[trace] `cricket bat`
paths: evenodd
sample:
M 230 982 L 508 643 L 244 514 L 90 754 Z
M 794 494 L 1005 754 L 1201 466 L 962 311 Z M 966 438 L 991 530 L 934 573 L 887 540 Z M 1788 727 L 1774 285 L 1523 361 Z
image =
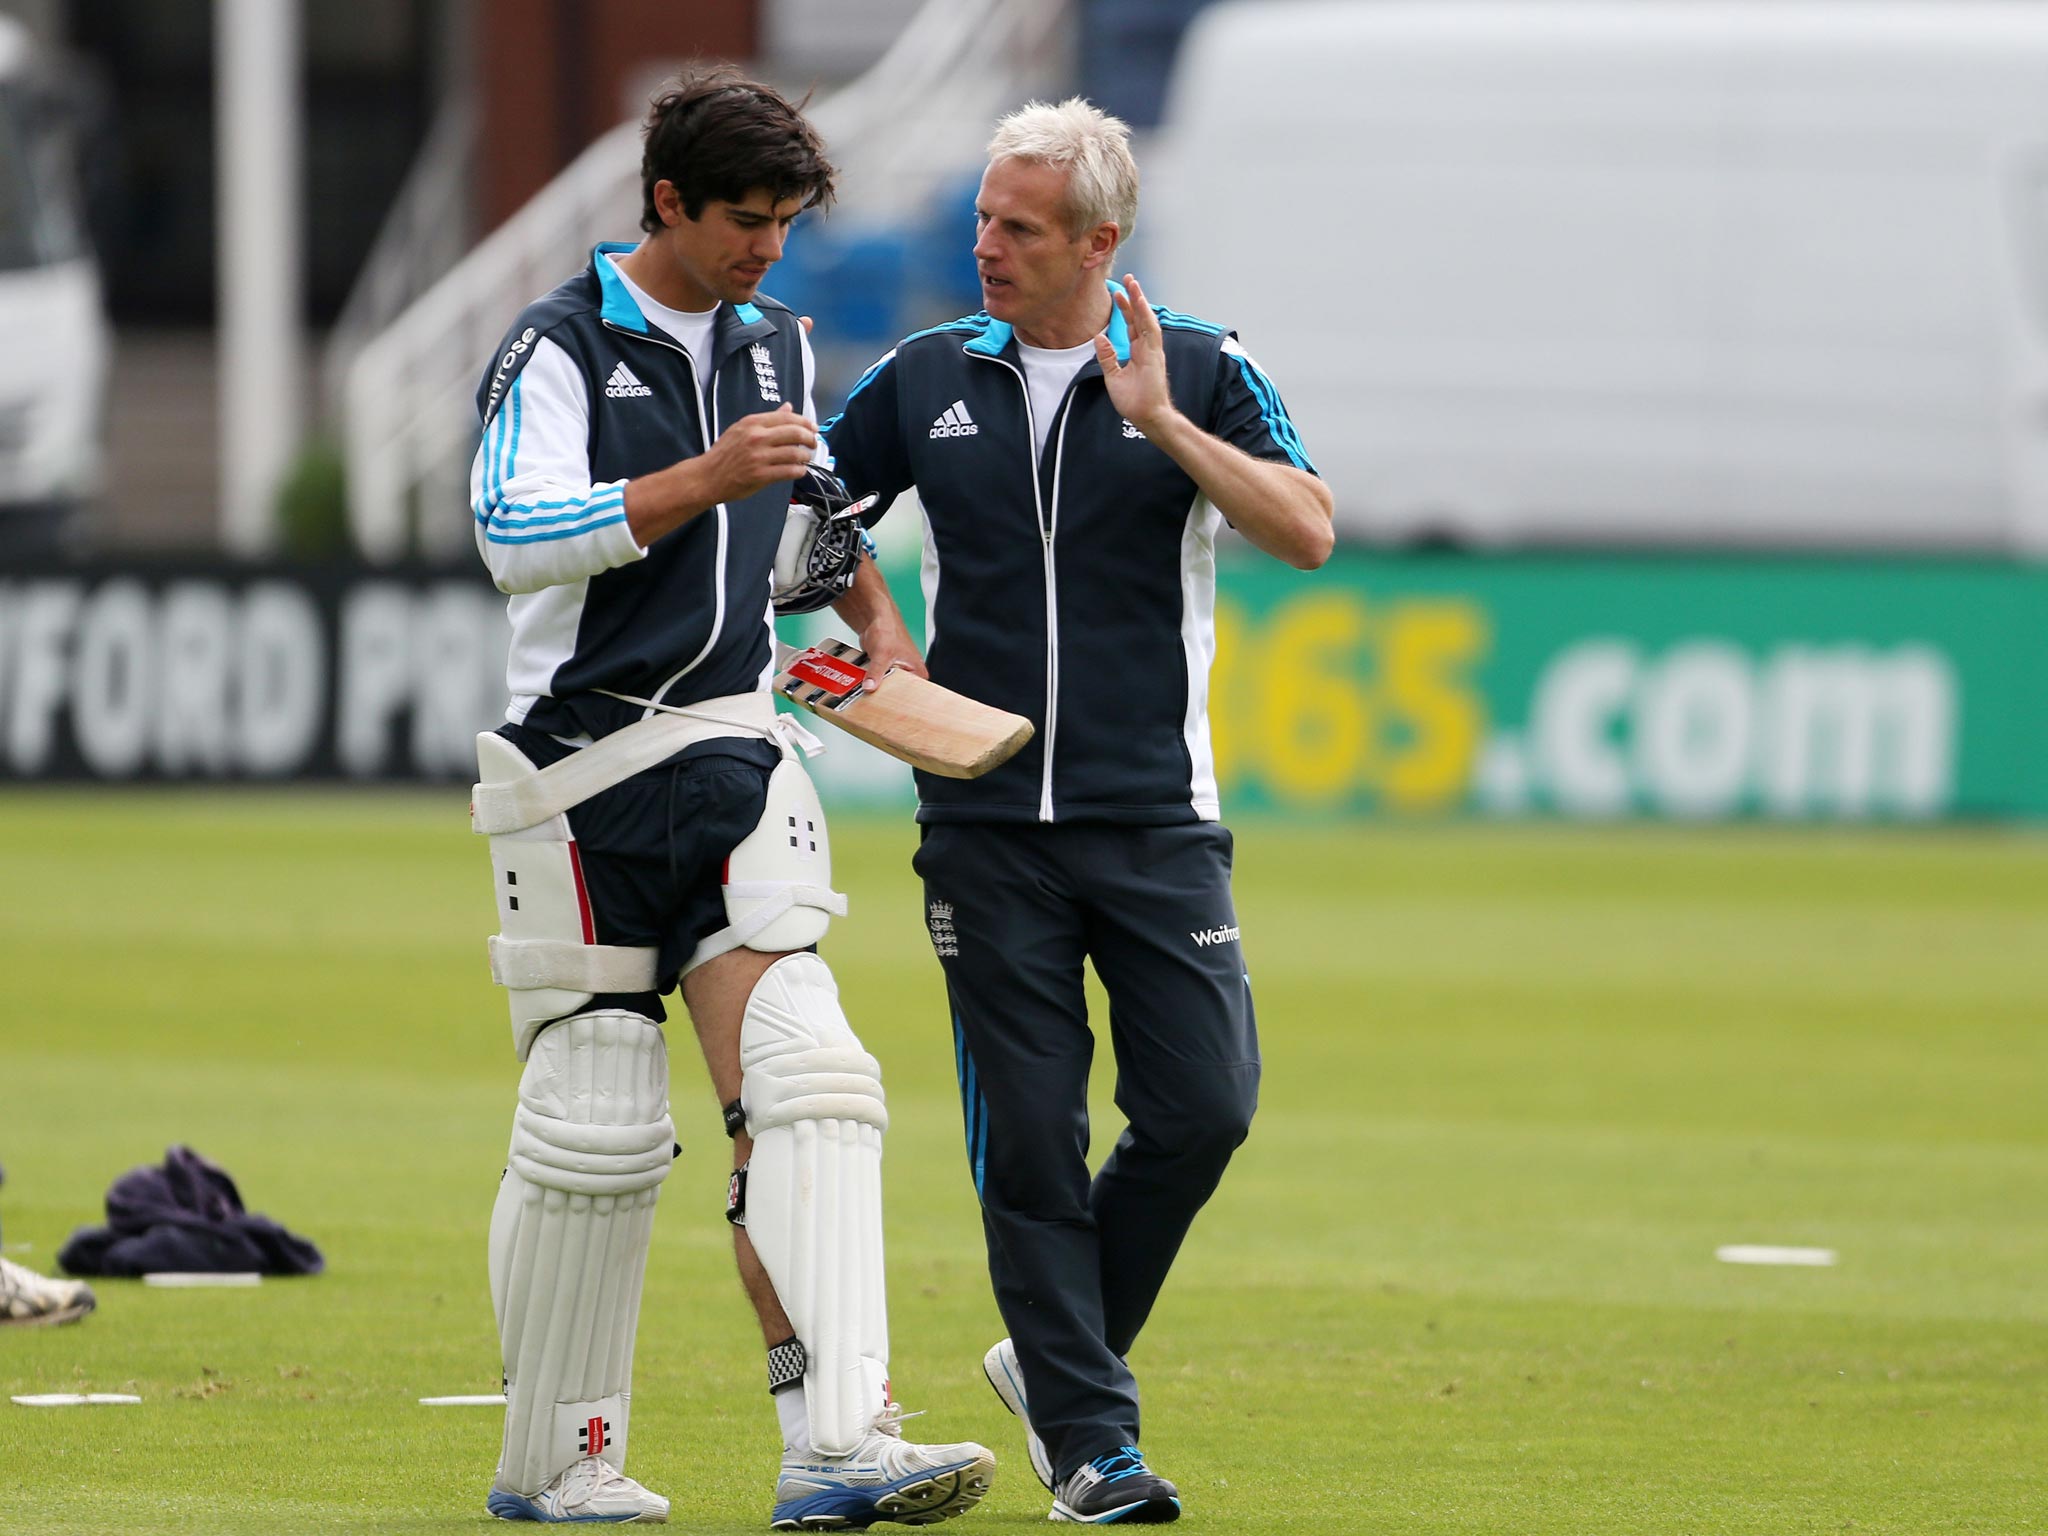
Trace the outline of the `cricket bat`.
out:
M 980 703 L 910 672 L 894 672 L 877 692 L 865 653 L 846 642 L 829 637 L 803 650 L 777 641 L 776 690 L 826 721 L 916 768 L 945 777 L 967 780 L 985 774 L 1013 756 L 1035 732 L 1029 719 Z

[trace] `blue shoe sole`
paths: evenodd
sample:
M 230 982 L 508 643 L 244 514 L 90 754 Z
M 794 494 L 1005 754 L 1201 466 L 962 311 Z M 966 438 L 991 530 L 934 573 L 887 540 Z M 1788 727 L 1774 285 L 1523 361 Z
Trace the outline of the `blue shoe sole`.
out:
M 549 1516 L 527 1499 L 516 1494 L 494 1489 L 487 1498 L 486 1507 L 488 1513 L 500 1519 L 511 1521 L 529 1521 L 543 1523 L 628 1523 L 636 1517 L 628 1515 L 564 1517 Z
M 872 1489 L 821 1489 L 816 1493 L 775 1505 L 771 1514 L 771 1528 L 779 1530 L 825 1530 L 864 1529 L 875 1522 L 928 1523 L 960 1513 L 979 1500 L 986 1488 L 968 1489 L 960 1486 L 957 1475 L 977 1465 L 969 1459 Z M 916 1496 L 932 1485 L 943 1481 L 949 1484 L 942 1495 L 926 1501 Z M 960 1508 L 941 1513 L 957 1501 Z

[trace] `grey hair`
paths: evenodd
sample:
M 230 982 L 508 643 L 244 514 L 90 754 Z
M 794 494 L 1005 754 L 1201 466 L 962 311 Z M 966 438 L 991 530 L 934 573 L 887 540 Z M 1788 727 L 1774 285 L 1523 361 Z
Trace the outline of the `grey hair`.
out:
M 1074 239 L 1105 222 L 1117 225 L 1119 244 L 1134 232 L 1139 192 L 1139 172 L 1130 148 L 1130 129 L 1126 123 L 1075 95 L 1055 105 L 1036 100 L 1000 119 L 987 149 L 990 160 L 1014 159 L 1056 167 L 1066 172 L 1069 233 Z

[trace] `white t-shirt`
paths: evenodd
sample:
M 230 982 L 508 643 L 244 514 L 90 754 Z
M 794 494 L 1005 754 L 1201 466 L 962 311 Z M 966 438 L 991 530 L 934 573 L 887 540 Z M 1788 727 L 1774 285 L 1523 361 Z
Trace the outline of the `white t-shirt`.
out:
M 644 316 L 685 348 L 692 359 L 700 397 L 704 395 L 711 381 L 713 362 L 713 334 L 718 311 L 717 305 L 701 313 L 675 309 L 656 301 L 625 274 L 614 257 L 608 256 L 619 279 Z
M 1064 349 L 1044 349 L 1017 342 L 1028 390 L 1035 436 L 1034 454 L 1042 457 L 1052 424 L 1069 385 L 1081 367 L 1095 356 L 1093 338 L 1077 346 Z

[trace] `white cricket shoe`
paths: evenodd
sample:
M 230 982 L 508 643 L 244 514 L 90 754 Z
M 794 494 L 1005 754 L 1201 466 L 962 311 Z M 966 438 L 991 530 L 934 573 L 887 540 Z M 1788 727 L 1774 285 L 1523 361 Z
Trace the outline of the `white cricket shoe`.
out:
M 0 1257 L 0 1325 L 50 1325 L 76 1322 L 95 1309 L 96 1299 L 90 1287 L 82 1281 L 47 1278 L 12 1261 Z
M 668 1499 L 648 1490 L 599 1457 L 587 1456 L 572 1464 L 537 1493 L 529 1496 L 494 1488 L 487 1499 L 487 1512 L 501 1519 L 559 1523 L 667 1523 L 670 1505 Z
M 984 1360 L 984 1373 L 1003 1405 L 1019 1419 L 1025 1431 L 1028 1455 L 1034 1471 L 1048 1492 L 1056 1492 L 1055 1471 L 1044 1443 L 1031 1427 L 1023 1380 L 1012 1341 L 1006 1337 L 986 1353 Z
M 962 1514 L 988 1493 L 996 1462 L 990 1450 L 971 1442 L 926 1446 L 901 1439 L 902 1408 L 890 1402 L 859 1446 L 845 1457 L 824 1456 L 814 1451 L 784 1453 L 770 1524 L 775 1530 L 824 1530 L 863 1529 L 880 1520 L 915 1525 L 936 1523 Z

